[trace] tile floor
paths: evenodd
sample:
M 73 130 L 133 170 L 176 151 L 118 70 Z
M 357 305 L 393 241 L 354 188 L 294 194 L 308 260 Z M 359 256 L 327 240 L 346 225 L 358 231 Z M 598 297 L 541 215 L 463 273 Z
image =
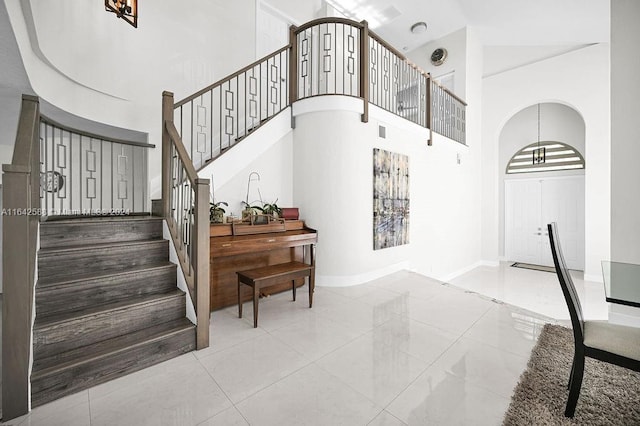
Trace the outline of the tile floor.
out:
M 543 272 L 526 269 L 510 267 L 513 262 L 500 262 L 500 267 L 481 266 L 450 281 L 455 286 L 480 293 L 489 297 L 559 320 L 569 321 L 569 313 L 565 302 L 555 273 Z M 608 320 L 608 304 L 605 299 L 604 287 L 602 283 L 585 281 L 581 271 L 570 271 L 583 308 L 585 319 L 592 320 Z
M 246 318 L 238 319 L 236 307 L 218 311 L 212 314 L 211 346 L 43 406 L 7 424 L 16 425 L 272 425 L 499 425 L 510 397 L 544 323 L 555 320 L 492 299 L 498 298 L 562 320 L 562 295 L 549 289 L 555 276 L 549 273 L 502 267 L 498 268 L 479 268 L 453 281 L 456 286 L 445 285 L 417 274 L 403 271 L 359 286 L 344 288 L 317 287 L 313 309 L 309 309 L 306 291 L 299 291 L 298 302 L 292 302 L 288 292 L 260 300 L 259 329 L 252 328 L 251 307 L 245 306 Z M 596 293 L 596 286 L 577 284 L 588 297 Z

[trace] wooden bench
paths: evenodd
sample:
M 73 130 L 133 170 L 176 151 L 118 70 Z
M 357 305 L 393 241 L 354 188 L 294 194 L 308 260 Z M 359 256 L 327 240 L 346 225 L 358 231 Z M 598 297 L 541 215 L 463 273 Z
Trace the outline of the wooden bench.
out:
M 309 277 L 309 308 L 312 307 L 314 287 L 315 270 L 314 266 L 300 262 L 295 261 L 291 262 L 266 266 L 248 270 L 237 272 L 238 282 L 238 301 L 239 317 L 242 318 L 242 308 L 241 285 L 243 283 L 252 287 L 253 291 L 253 302 L 254 328 L 257 328 L 258 316 L 258 301 L 261 287 L 262 288 L 287 281 L 292 281 L 293 300 L 296 301 L 296 290 L 295 279 L 300 278 Z

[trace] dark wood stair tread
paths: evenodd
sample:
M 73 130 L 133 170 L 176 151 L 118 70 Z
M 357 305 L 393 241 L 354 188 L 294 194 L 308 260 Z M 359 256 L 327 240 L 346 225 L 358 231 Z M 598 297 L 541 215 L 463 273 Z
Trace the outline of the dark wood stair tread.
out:
M 153 216 L 151 213 L 145 212 L 133 213 L 126 215 L 105 215 L 97 216 L 81 215 L 79 216 L 71 215 L 49 216 L 46 221 L 40 223 L 41 225 L 65 223 L 80 223 L 84 222 L 87 223 L 102 221 L 106 222 L 111 221 L 121 221 L 136 220 L 140 221 L 149 220 L 161 220 L 164 218 L 157 216 Z
M 77 348 L 39 360 L 34 361 L 32 376 L 32 381 L 84 363 L 102 358 L 106 358 L 119 352 L 123 352 L 148 343 L 154 340 L 165 338 L 170 335 L 179 333 L 189 329 L 194 330 L 194 342 L 195 340 L 195 326 L 186 318 L 180 318 L 132 333 L 127 334 L 82 347 Z
M 186 293 L 176 288 L 175 290 L 165 293 L 147 295 L 129 298 L 130 299 L 108 304 L 94 306 L 78 311 L 74 311 L 55 313 L 48 315 L 36 315 L 34 327 L 34 332 L 70 321 L 77 320 L 83 317 L 90 317 L 107 313 L 111 311 L 125 310 L 144 305 L 162 302 L 169 299 L 183 297 Z
M 103 278 L 108 278 L 130 274 L 135 274 L 145 272 L 149 272 L 160 269 L 175 269 L 177 265 L 169 261 L 164 261 L 157 263 L 139 265 L 114 271 L 102 270 L 91 272 L 84 274 L 73 275 L 69 277 L 57 275 L 39 278 L 36 287 L 36 293 L 39 289 L 45 289 L 49 290 L 51 287 L 72 285 L 89 280 L 95 280 Z
M 89 244 L 57 247 L 45 248 L 39 249 L 39 256 L 50 256 L 58 254 L 62 254 L 87 251 L 90 250 L 116 249 L 124 247 L 129 247 L 137 245 L 146 245 L 156 243 L 168 243 L 168 240 L 160 238 L 155 238 L 155 239 L 127 241 L 119 242 L 110 242 L 102 244 Z

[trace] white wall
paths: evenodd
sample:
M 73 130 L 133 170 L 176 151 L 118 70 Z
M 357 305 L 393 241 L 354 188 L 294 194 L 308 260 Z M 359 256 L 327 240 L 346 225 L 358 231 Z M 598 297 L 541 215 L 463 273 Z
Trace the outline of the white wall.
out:
M 291 109 L 287 108 L 262 126 L 259 131 L 254 132 L 247 136 L 243 141 L 198 172 L 200 177 L 210 179 L 216 202 L 223 201 L 229 204 L 227 214 L 233 213 L 238 217 L 243 207 L 241 203 L 247 197 L 247 184 L 250 172 L 256 171 L 261 177 L 259 185 L 252 183 L 249 204 L 258 200 L 258 187 L 265 203 L 272 203 L 277 199 L 278 207 L 290 207 L 292 202 L 292 164 L 292 148 Z
M 317 229 L 319 234 L 317 272 L 319 285 L 349 285 L 364 282 L 398 269 L 408 267 L 426 275 L 444 279 L 480 261 L 480 234 L 477 208 L 479 201 L 479 170 L 475 150 L 436 135 L 433 146 L 426 146 L 429 135 L 427 130 L 373 106 L 370 107 L 369 123 L 361 123 L 362 102 L 354 98 L 324 97 L 303 100 L 294 105 L 296 120 L 294 139 L 293 193 L 295 202 L 309 226 Z M 410 169 L 410 244 L 402 246 L 373 251 L 373 147 L 409 155 Z M 378 137 L 378 125 L 386 127 L 386 140 Z
M 322 0 L 307 0 L 303 1 L 297 0 L 257 0 L 260 2 L 265 3 L 274 8 L 284 13 L 289 17 L 298 25 L 303 24 L 322 15 L 323 7 Z
M 467 57 L 468 51 L 467 46 L 469 34 L 468 33 L 468 28 L 463 28 L 442 38 L 423 45 L 407 53 L 406 56 L 418 66 L 425 71 L 431 74 L 433 78 L 438 78 L 443 75 L 453 72 L 455 76 L 455 82 L 454 93 L 462 99 L 467 100 L 466 92 L 468 59 Z M 444 48 L 449 52 L 446 60 L 441 66 L 435 66 L 431 64 L 430 59 L 432 52 L 437 48 Z M 480 49 L 480 56 L 482 47 L 479 45 L 472 50 Z M 471 39 L 476 39 L 473 35 Z M 479 72 L 483 72 L 481 68 Z
M 597 44 L 489 77 L 484 79 L 482 104 L 483 108 L 482 139 L 483 148 L 482 159 L 483 166 L 482 181 L 482 258 L 496 261 L 499 257 L 499 194 L 500 176 L 504 168 L 499 162 L 499 138 L 505 124 L 516 113 L 526 107 L 542 102 L 556 102 L 568 105 L 581 115 L 585 123 L 585 159 L 587 166 L 585 173 L 586 188 L 585 201 L 585 274 L 588 279 L 601 280 L 600 260 L 610 258 L 610 174 L 609 69 L 608 62 L 609 48 L 608 44 Z
M 243 163 L 231 179 L 219 186 L 215 183 L 216 162 L 212 169 L 214 180 L 214 193 L 216 202 L 223 201 L 229 204 L 228 208 L 224 207 L 228 214 L 233 213 L 239 218 L 244 207 L 241 202 L 245 200 L 247 192 L 247 184 L 250 173 L 255 171 L 260 175 L 260 181 L 252 181 L 249 197 L 249 203 L 253 204 L 258 199 L 258 189 L 264 203 L 272 203 L 276 201 L 279 207 L 293 207 L 292 170 L 293 166 L 292 147 L 293 142 L 291 131 L 273 144 L 258 157 L 248 163 Z M 263 141 L 257 140 L 252 142 L 244 141 L 258 146 Z M 212 178 L 203 171 L 199 176 Z M 225 160 L 223 155 L 217 162 Z
M 96 121 L 149 133 L 149 141 L 158 147 L 150 154 L 149 171 L 151 178 L 160 174 L 161 108 L 161 94 L 163 90 L 173 91 L 179 100 L 252 62 L 255 55 L 255 0 L 226 1 L 222 0 L 195 0 L 177 8 L 175 2 L 167 0 L 144 1 L 140 6 L 139 27 L 135 29 L 104 10 L 101 4 L 68 0 L 55 2 L 8 0 L 5 3 L 31 85 L 39 96 L 66 111 Z M 152 197 L 158 195 L 160 188 L 157 184 L 152 190 Z
M 637 81 L 640 70 L 640 56 L 637 51 L 640 40 L 640 27 L 638 23 L 640 16 L 640 2 L 633 0 L 611 0 L 611 259 L 624 262 L 640 263 L 640 200 L 638 186 L 640 179 L 640 168 L 637 164 L 640 154 L 640 142 L 637 116 L 640 109 L 640 86 Z

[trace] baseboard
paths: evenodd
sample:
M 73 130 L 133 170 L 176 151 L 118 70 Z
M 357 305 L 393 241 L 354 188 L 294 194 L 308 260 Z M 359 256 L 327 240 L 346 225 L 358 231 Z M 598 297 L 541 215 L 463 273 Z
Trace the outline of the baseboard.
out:
M 409 262 L 405 261 L 375 270 L 360 274 L 344 276 L 332 276 L 316 274 L 316 278 L 315 285 L 323 287 L 344 287 L 358 285 L 386 276 L 399 271 L 409 269 Z

